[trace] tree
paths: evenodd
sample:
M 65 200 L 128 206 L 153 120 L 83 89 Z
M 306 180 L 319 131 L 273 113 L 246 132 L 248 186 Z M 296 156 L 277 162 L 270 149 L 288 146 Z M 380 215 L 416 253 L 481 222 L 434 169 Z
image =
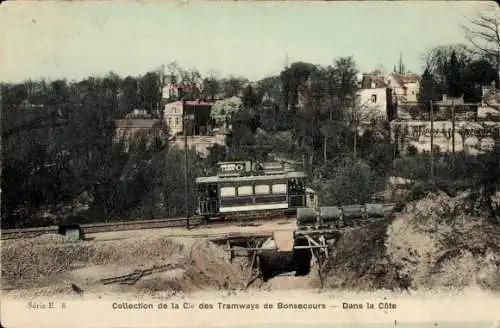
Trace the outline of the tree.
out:
M 228 77 L 230 78 L 224 79 L 222 81 L 222 87 L 224 95 L 227 98 L 238 96 L 239 96 L 240 92 L 241 92 L 244 85 L 248 80 L 244 78 L 232 76 Z
M 217 101 L 213 104 L 212 108 L 211 117 L 215 120 L 217 124 L 221 125 L 222 124 L 229 123 L 232 119 L 235 114 L 242 108 L 242 102 L 240 98 L 236 97 L 229 98 Z
M 419 94 L 419 101 L 426 102 L 439 100 L 438 86 L 434 78 L 427 68 L 426 68 L 421 78 Z M 429 107 L 426 105 L 427 109 Z
M 221 85 L 217 78 L 213 75 L 212 75 L 204 79 L 203 78 L 202 87 L 202 92 L 203 98 L 207 98 L 213 101 L 214 101 L 216 97 L 221 91 L 222 90 Z
M 246 108 L 256 110 L 259 105 L 260 105 L 261 101 L 261 100 L 256 90 L 250 85 L 248 85 L 243 89 L 242 96 L 241 101 L 242 99 L 242 105 Z
M 117 74 L 113 72 L 109 72 L 102 80 L 103 96 L 103 108 L 109 111 L 112 116 L 117 118 L 123 116 L 127 111 L 120 108 L 118 96 L 119 96 L 119 89 L 121 85 L 121 78 Z
M 465 67 L 470 60 L 468 53 L 464 45 L 449 45 L 436 47 L 432 49 L 424 55 L 425 67 L 434 78 L 439 88 L 439 93 L 446 93 L 448 88 L 448 80 L 450 77 L 450 66 L 452 53 L 455 53 L 456 61 L 461 70 Z
M 315 65 L 309 63 L 301 62 L 297 62 L 292 64 L 283 71 L 281 72 L 280 76 L 282 84 L 284 109 L 291 109 L 294 113 L 298 102 L 298 93 L 299 89 L 308 79 L 310 74 L 316 69 Z
M 462 71 L 462 78 L 464 97 L 465 101 L 470 102 L 480 102 L 482 99 L 482 92 L 481 87 L 489 85 L 493 82 L 497 80 L 498 74 L 495 68 L 490 62 L 483 58 L 479 58 L 470 62 Z
M 496 68 L 497 76 L 496 83 L 499 88 L 499 81 L 498 72 L 500 72 L 500 21 L 498 5 L 491 4 L 491 9 L 479 14 L 477 18 L 471 20 L 469 26 L 463 26 L 466 36 L 472 47 L 470 50 L 473 54 L 478 55 L 492 63 L 492 65 Z
M 123 94 L 122 99 L 122 105 L 126 113 L 138 107 L 139 102 L 138 83 L 137 79 L 131 76 L 127 76 L 121 83 L 121 89 Z
M 148 110 L 151 113 L 155 113 L 160 110 L 159 106 L 161 98 L 161 94 L 158 74 L 155 72 L 149 72 L 139 79 L 139 99 L 141 108 Z
M 446 85 L 447 89 L 447 94 L 452 97 L 458 97 L 463 94 L 462 90 L 461 69 L 457 56 L 455 51 L 452 51 L 449 62 L 448 67 L 447 81 Z
M 267 77 L 257 82 L 257 88 L 259 97 L 263 101 L 268 101 L 279 106 L 282 99 L 281 85 L 280 76 L 270 76 L 272 77 Z
M 346 107 L 350 107 L 350 103 L 348 106 L 346 103 L 349 99 L 354 99 L 357 88 L 357 83 L 356 76 L 358 72 L 356 67 L 356 63 L 352 57 L 341 57 L 336 60 L 334 68 L 330 75 L 333 80 L 334 90 L 337 97 L 338 97 L 341 108 L 340 107 L 341 111 L 345 111 Z M 344 113 L 340 113 L 342 118 Z M 333 103 L 329 106 L 333 107 Z
M 283 106 L 283 98 L 281 90 L 281 82 L 279 76 L 270 76 L 272 77 L 267 77 L 257 82 L 257 88 L 256 92 L 260 103 L 260 113 L 262 120 L 263 128 L 274 131 L 277 129 L 278 117 L 280 113 L 280 106 Z

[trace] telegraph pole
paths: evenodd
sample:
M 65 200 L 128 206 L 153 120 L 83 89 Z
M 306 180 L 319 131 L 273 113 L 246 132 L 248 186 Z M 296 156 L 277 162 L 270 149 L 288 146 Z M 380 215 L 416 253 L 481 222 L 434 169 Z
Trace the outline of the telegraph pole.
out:
M 454 100 L 452 100 L 452 153 L 455 154 L 455 109 Z
M 354 140 L 353 151 L 354 159 L 356 162 L 357 154 L 357 139 L 358 135 L 357 134 L 358 132 L 357 127 L 358 129 L 357 115 L 356 100 L 354 97 L 353 102 L 353 120 L 355 129 L 354 134 Z
M 182 100 L 183 104 L 183 124 L 184 146 L 184 178 L 185 182 L 184 189 L 185 213 L 186 221 L 186 226 L 189 231 L 190 227 L 189 217 L 188 198 L 188 154 L 187 131 L 187 121 L 186 108 L 184 99 Z
M 430 104 L 430 116 L 431 128 L 430 145 L 431 149 L 430 153 L 431 159 L 431 177 L 433 181 L 434 179 L 434 146 L 433 148 L 434 142 L 434 123 L 433 102 L 431 99 Z

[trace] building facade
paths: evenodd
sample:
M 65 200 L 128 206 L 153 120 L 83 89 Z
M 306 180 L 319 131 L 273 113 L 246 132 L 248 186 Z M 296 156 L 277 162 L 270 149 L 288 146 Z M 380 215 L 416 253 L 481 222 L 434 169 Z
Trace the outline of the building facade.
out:
M 417 76 L 399 74 L 397 73 L 392 73 L 387 76 L 386 81 L 386 85 L 392 89 L 395 97 L 395 99 L 398 103 L 409 102 L 416 102 L 418 101 L 420 86 Z
M 174 136 L 184 133 L 184 128 L 186 128 L 187 135 L 207 135 L 211 133 L 212 125 L 210 116 L 212 103 L 198 100 L 192 101 L 184 101 L 177 101 L 166 104 L 164 110 L 164 120 L 170 132 L 169 133 Z
M 133 141 L 137 140 L 142 137 L 145 138 L 149 146 L 155 139 L 166 140 L 166 136 L 162 128 L 161 120 L 151 119 L 121 119 L 119 120 L 115 120 L 115 142 L 124 142 L 127 149 Z
M 388 84 L 381 77 L 368 74 L 364 74 L 358 78 L 359 89 L 356 94 L 356 105 L 361 115 L 361 119 L 366 120 L 376 119 L 383 120 L 391 120 L 390 110 L 391 110 L 393 99 L 392 89 L 388 87 Z

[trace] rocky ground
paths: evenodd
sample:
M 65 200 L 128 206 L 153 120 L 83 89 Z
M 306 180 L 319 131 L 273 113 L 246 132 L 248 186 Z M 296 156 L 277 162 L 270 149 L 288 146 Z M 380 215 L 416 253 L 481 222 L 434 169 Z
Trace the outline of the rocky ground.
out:
M 403 212 L 399 214 L 389 222 L 378 223 L 358 230 L 346 233 L 331 249 L 331 255 L 324 269 L 328 288 L 343 288 L 361 290 L 371 290 L 380 289 L 405 290 L 444 288 L 461 289 L 474 286 L 496 291 L 500 290 L 500 225 L 476 214 L 473 203 L 469 199 L 466 192 L 454 197 L 450 197 L 443 193 L 430 194 L 420 201 L 409 203 Z
M 416 202 L 409 203 L 403 212 L 390 220 L 345 233 L 342 237 L 331 245 L 327 264 L 322 268 L 326 289 L 364 290 L 412 290 L 473 287 L 494 291 L 500 291 L 500 226 L 478 215 L 465 193 L 452 198 L 443 193 L 436 193 Z M 244 288 L 248 276 L 246 259 L 230 263 L 227 254 L 222 248 L 203 239 L 149 236 L 97 242 L 70 242 L 59 236 L 48 236 L 31 239 L 2 241 L 2 292 L 14 295 L 37 295 L 90 293 L 95 294 L 122 293 L 140 295 L 169 295 L 207 290 L 232 291 Z M 252 285 L 251 289 L 278 290 L 315 288 L 319 286 L 318 271 L 315 267 L 307 277 L 282 276 L 265 283 L 258 281 Z M 151 272 L 130 285 L 117 283 L 103 284 L 101 279 L 110 278 L 149 268 Z

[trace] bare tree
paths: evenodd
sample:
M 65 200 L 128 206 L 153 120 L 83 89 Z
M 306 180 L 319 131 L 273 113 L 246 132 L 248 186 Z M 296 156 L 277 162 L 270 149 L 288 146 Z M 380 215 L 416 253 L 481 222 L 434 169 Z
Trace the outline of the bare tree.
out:
M 432 75 L 436 83 L 442 87 L 448 83 L 448 75 L 450 67 L 450 58 L 454 52 L 461 68 L 465 66 L 469 63 L 468 52 L 466 46 L 462 44 L 449 44 L 451 45 L 446 45 L 435 47 L 422 54 L 422 59 L 424 63 L 424 69 L 431 75 Z
M 469 25 L 471 26 L 463 26 L 466 36 L 472 47 L 471 52 L 491 61 L 500 73 L 500 14 L 497 5 L 493 4 L 491 10 L 486 10 L 478 14 L 477 18 L 470 20 Z

